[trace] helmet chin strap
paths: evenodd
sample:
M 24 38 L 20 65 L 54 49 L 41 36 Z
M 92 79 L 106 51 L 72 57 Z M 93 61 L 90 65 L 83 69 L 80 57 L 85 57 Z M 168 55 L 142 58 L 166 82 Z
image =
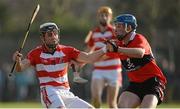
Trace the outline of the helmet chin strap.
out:
M 129 34 L 134 30 L 128 30 L 127 28 L 127 24 L 125 22 L 125 28 L 126 34 L 124 35 L 117 35 L 118 40 L 122 40 Z

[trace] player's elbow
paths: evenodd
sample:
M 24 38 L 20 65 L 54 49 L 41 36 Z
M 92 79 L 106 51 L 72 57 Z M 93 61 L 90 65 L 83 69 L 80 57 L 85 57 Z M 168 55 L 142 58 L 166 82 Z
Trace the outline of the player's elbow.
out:
M 140 54 L 135 57 L 139 58 L 143 58 L 144 54 Z

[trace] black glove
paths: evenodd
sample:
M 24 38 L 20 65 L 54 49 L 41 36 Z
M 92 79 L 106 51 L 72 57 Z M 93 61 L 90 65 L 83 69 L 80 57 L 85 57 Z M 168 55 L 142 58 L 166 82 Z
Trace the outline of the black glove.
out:
M 117 45 L 114 41 L 108 40 L 107 39 L 106 44 L 110 44 L 112 46 L 113 50 L 114 51 L 109 51 L 108 49 L 108 52 L 118 52 L 118 46 Z

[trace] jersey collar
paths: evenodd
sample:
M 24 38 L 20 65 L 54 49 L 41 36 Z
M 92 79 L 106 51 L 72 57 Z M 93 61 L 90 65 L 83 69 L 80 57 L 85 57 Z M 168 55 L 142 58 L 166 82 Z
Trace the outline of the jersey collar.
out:
M 135 38 L 136 32 L 134 30 L 131 34 L 129 41 L 131 41 Z

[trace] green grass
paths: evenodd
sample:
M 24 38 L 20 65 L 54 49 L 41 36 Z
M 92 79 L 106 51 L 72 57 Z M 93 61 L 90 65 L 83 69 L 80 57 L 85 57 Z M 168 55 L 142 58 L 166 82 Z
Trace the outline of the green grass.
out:
M 0 104 L 0 108 L 42 108 L 41 103 L 33 102 L 1 102 Z
M 35 102 L 0 102 L 0 108 L 42 108 L 41 103 Z M 180 108 L 180 103 L 167 103 L 165 104 L 166 103 L 159 105 L 158 108 Z M 102 107 L 103 108 L 108 108 L 107 104 L 103 104 Z
M 163 103 L 159 105 L 158 108 L 180 108 L 180 103 Z

